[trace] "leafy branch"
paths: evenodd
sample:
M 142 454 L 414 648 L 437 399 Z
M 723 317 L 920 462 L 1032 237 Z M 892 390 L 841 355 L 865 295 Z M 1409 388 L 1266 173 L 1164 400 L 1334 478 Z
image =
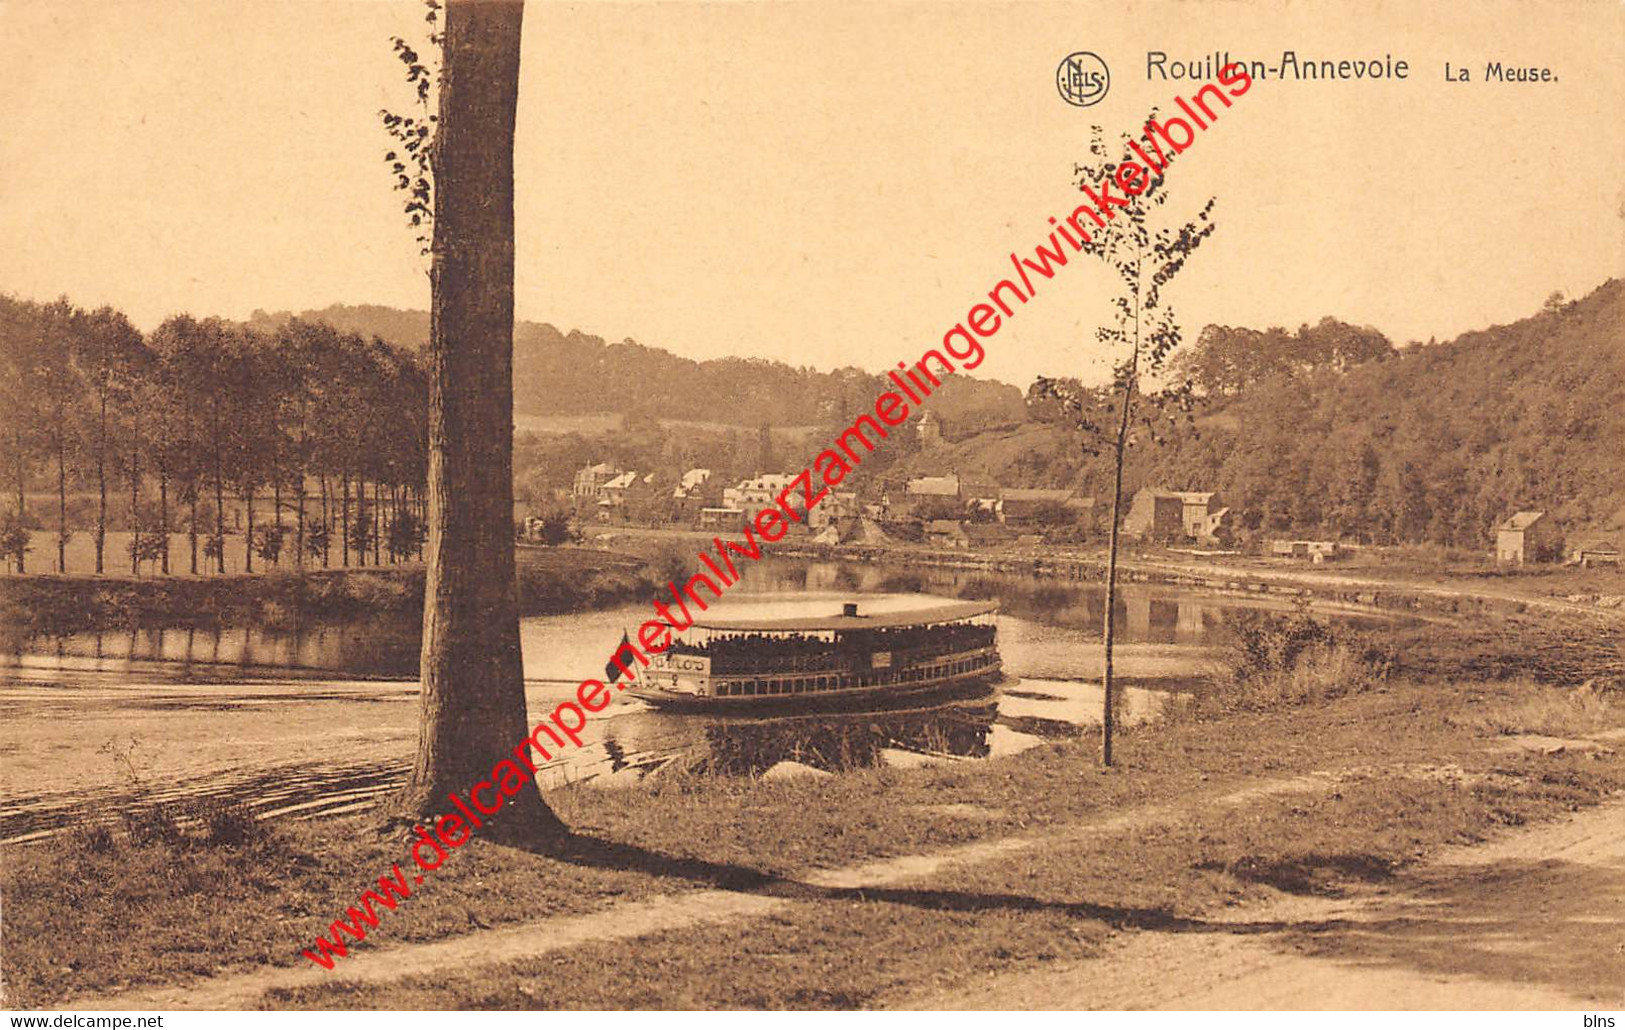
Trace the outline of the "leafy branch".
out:
M 403 208 L 423 256 L 429 255 L 431 240 L 433 173 L 433 142 L 437 116 L 430 112 L 430 99 L 437 81 L 436 72 L 406 39 L 392 36 L 393 52 L 406 70 L 405 80 L 413 89 L 417 111 L 416 115 L 403 115 L 381 108 L 379 115 L 385 130 L 397 145 L 384 156 L 394 180 L 394 189 L 405 194 Z M 443 41 L 443 32 L 439 30 L 440 0 L 425 0 L 430 48 L 438 48 Z

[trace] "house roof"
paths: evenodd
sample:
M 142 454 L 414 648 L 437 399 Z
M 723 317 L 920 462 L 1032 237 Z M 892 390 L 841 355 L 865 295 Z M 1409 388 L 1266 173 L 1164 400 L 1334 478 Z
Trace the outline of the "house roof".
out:
M 759 491 L 763 490 L 772 491 L 779 491 L 789 486 L 793 481 L 794 477 L 784 474 L 773 474 L 769 473 L 741 481 L 736 488 L 741 491 Z
M 907 494 L 918 496 L 958 496 L 960 484 L 957 476 L 944 476 L 942 477 L 924 477 L 908 480 L 906 487 Z
M 1178 499 L 1185 503 L 1194 503 L 1198 504 L 1210 502 L 1217 492 L 1210 491 L 1206 492 L 1194 491 L 1179 491 L 1158 487 L 1146 487 L 1141 492 L 1157 498 Z
M 1001 499 L 1006 502 L 1012 501 L 1034 503 L 1065 503 L 1072 499 L 1072 492 L 1065 489 L 1041 489 L 1009 488 L 1001 490 L 1000 495 Z
M 1602 532 L 1590 532 L 1568 535 L 1567 545 L 1571 551 L 1618 552 L 1619 548 L 1618 544 L 1621 534 Z
M 1521 531 L 1527 529 L 1546 515 L 1544 511 L 1525 510 L 1517 512 L 1498 526 L 1498 530 L 1509 531 Z
M 629 488 L 636 479 L 636 472 L 624 472 L 603 485 L 605 489 L 620 489 Z

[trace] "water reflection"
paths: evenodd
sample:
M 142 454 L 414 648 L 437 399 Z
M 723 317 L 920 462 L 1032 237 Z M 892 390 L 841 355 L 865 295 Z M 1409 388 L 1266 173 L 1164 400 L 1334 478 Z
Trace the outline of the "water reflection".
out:
M 654 729 L 660 746 L 672 748 L 677 767 L 692 773 L 743 776 L 759 775 L 786 761 L 828 772 L 840 772 L 885 764 L 888 751 L 899 751 L 930 758 L 984 758 L 990 753 L 989 736 L 998 713 L 998 696 L 984 688 L 978 695 L 945 702 L 932 707 L 780 718 L 740 719 L 692 718 L 678 720 L 683 728 L 674 736 L 666 715 L 618 720 L 613 733 L 615 744 L 630 755 L 649 754 L 653 741 L 641 739 L 642 733 Z
M 154 627 L 33 637 L 0 653 L 0 667 L 109 673 L 136 669 L 189 680 L 221 680 L 264 672 L 286 675 L 290 670 L 343 675 L 350 678 L 412 679 L 417 671 L 421 623 L 413 616 L 385 615 L 339 623 L 310 622 L 288 626 L 220 626 Z M 1026 641 L 1071 652 L 1071 645 L 1100 639 L 1105 593 L 1098 584 L 1052 582 L 1021 575 L 943 570 L 909 570 L 834 562 L 763 561 L 718 608 L 777 601 L 831 605 L 850 594 L 929 595 L 975 600 L 996 599 L 1001 603 L 1001 645 Z M 1125 644 L 1210 645 L 1222 636 L 1227 615 L 1239 602 L 1163 587 L 1127 584 L 1119 593 L 1117 620 Z M 539 641 L 534 627 L 634 626 L 648 615 L 646 606 L 632 605 L 611 611 L 525 620 L 526 677 L 575 681 L 600 665 L 613 640 L 582 649 L 574 644 L 579 635 L 543 632 Z M 1065 632 L 1034 633 L 1019 624 Z

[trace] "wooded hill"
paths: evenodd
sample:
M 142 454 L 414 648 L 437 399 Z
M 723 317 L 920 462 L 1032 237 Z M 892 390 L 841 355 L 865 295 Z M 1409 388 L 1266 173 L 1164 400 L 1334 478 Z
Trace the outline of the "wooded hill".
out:
M 1166 444 L 1134 448 L 1127 483 L 1220 491 L 1247 530 L 1269 534 L 1292 533 L 1380 543 L 1420 541 L 1482 549 L 1498 520 L 1522 508 L 1547 509 L 1571 528 L 1625 528 L 1625 284 L 1612 279 L 1578 301 L 1551 300 L 1544 311 L 1517 322 L 1469 333 L 1449 342 L 1393 349 L 1372 332 L 1329 321 L 1291 333 L 1208 327 L 1178 365 L 1207 395 L 1194 427 L 1175 432 Z M 1035 414 L 1035 421 L 954 441 L 937 454 L 915 457 L 908 471 L 953 469 L 968 477 L 1010 485 L 1072 486 L 1100 497 L 1109 496 L 1109 465 L 1081 456 L 1077 438 Z
M 515 414 L 522 417 L 635 413 L 638 417 L 731 424 L 740 427 L 830 425 L 849 413 L 872 408 L 876 396 L 890 387 L 886 379 L 849 367 L 827 372 L 762 359 L 733 357 L 696 361 L 627 339 L 617 343 L 574 330 L 564 333 L 550 324 L 521 321 L 515 327 Z M 951 419 L 967 432 L 1023 417 L 1022 394 L 1014 386 L 957 375 L 953 387 L 935 400 L 940 418 Z M 299 313 L 297 318 L 419 349 L 427 344 L 428 313 L 375 306 L 336 306 Z M 268 333 L 294 317 L 290 312 L 254 312 L 249 325 Z

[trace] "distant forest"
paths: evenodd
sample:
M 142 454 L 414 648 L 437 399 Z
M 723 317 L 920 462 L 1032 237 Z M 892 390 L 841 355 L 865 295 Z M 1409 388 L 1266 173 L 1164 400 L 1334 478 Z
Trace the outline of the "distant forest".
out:
M 257 499 L 274 513 L 249 531 L 253 555 L 271 562 L 388 560 L 414 551 L 421 539 L 427 385 L 421 358 L 428 316 L 379 307 L 337 307 L 296 316 L 258 312 L 247 324 L 180 316 L 143 335 L 118 311 L 0 298 L 0 478 L 9 502 L 0 506 L 0 553 L 21 566 L 25 548 L 56 558 L 66 534 L 111 527 L 136 531 L 128 554 L 105 555 L 107 565 L 170 564 L 169 533 L 188 535 L 191 553 L 174 570 L 219 567 L 228 497 L 253 521 Z M 1330 319 L 1294 330 L 1207 326 L 1169 370 L 1201 398 L 1193 423 L 1169 426 L 1160 445 L 1142 433 L 1131 453 L 1128 484 L 1219 491 L 1245 531 L 1483 548 L 1496 522 L 1519 508 L 1549 509 L 1570 529 L 1625 530 L 1625 284 L 1612 279 L 1578 301 L 1554 297 L 1535 315 L 1448 341 L 1397 348 L 1377 331 Z M 519 496 L 543 502 L 587 462 L 607 460 L 669 480 L 698 465 L 726 478 L 795 469 L 887 386 L 883 378 L 852 368 L 823 372 L 756 359 L 685 360 L 651 347 L 521 322 L 516 331 L 516 416 L 613 416 L 593 429 L 518 434 L 515 472 Z M 1058 485 L 1104 497 L 1111 470 L 1038 402 L 1006 384 L 953 375 L 929 403 L 943 427 L 942 442 L 923 449 L 911 422 L 855 474 L 852 487 L 896 490 L 912 475 L 958 473 L 971 490 Z M 693 422 L 696 396 L 717 402 L 704 425 Z
M 515 414 L 522 417 L 614 413 L 644 418 L 725 423 L 753 430 L 760 426 L 823 425 L 873 406 L 874 398 L 889 387 L 887 379 L 851 367 L 825 372 L 763 359 L 733 357 L 696 361 L 627 339 L 615 344 L 575 330 L 565 334 L 550 324 L 521 321 L 515 327 Z M 248 325 L 269 332 L 295 317 L 420 350 L 428 343 L 428 313 L 375 306 L 335 306 L 298 313 L 255 311 Z M 965 432 L 1023 418 L 1021 391 L 1003 383 L 960 376 L 951 392 L 933 401 L 939 418 L 951 420 Z
M 11 502 L 0 513 L 0 556 L 24 573 L 30 551 L 46 550 L 49 568 L 64 569 L 66 543 L 79 531 L 94 533 L 97 572 L 152 564 L 162 571 L 224 572 L 227 498 L 246 514 L 247 571 L 256 556 L 266 562 L 367 564 L 403 558 L 421 548 L 427 451 L 428 379 L 416 352 L 321 325 L 291 319 L 267 333 L 223 320 L 175 316 L 145 335 L 111 307 L 87 312 L 65 300 L 41 304 L 0 296 L 0 466 Z M 106 553 L 108 530 L 131 533 L 123 554 Z M 170 558 L 171 534 L 187 536 L 187 555 Z M 35 546 L 35 530 L 51 530 L 47 548 Z M 268 501 L 271 514 L 256 527 L 255 512 Z
M 1139 434 L 1127 474 L 1129 485 L 1218 491 L 1244 529 L 1258 534 L 1302 534 L 1381 544 L 1411 542 L 1483 549 L 1498 521 L 1518 509 L 1548 509 L 1569 529 L 1625 529 L 1625 284 L 1612 279 L 1580 301 L 1553 296 L 1541 312 L 1518 322 L 1465 334 L 1453 341 L 1396 348 L 1379 333 L 1328 319 L 1293 331 L 1208 327 L 1173 363 L 1174 378 L 1190 378 L 1202 399 L 1193 425 L 1171 427 L 1160 445 Z M 1103 497 L 1108 494 L 1110 466 L 1081 452 L 1078 439 L 1051 422 L 1036 403 L 1032 422 L 952 441 L 941 453 L 913 458 L 912 470 L 950 467 L 972 478 L 1015 485 L 1068 486 Z
M 1210 389 L 1215 402 L 1199 434 L 1180 435 L 1171 446 L 1144 450 L 1137 470 L 1141 481 L 1219 490 L 1247 527 L 1272 532 L 1289 530 L 1383 543 L 1415 541 L 1482 549 L 1498 521 L 1520 509 L 1547 509 L 1571 529 L 1625 528 L 1625 283 L 1612 279 L 1581 300 L 1567 302 L 1555 294 L 1542 312 L 1514 323 L 1468 333 L 1452 341 L 1382 353 L 1358 346 L 1314 367 L 1298 367 L 1289 359 L 1230 390 Z M 1204 335 L 1208 351 L 1235 343 L 1234 330 Z M 1203 347 L 1193 352 L 1199 382 Z

